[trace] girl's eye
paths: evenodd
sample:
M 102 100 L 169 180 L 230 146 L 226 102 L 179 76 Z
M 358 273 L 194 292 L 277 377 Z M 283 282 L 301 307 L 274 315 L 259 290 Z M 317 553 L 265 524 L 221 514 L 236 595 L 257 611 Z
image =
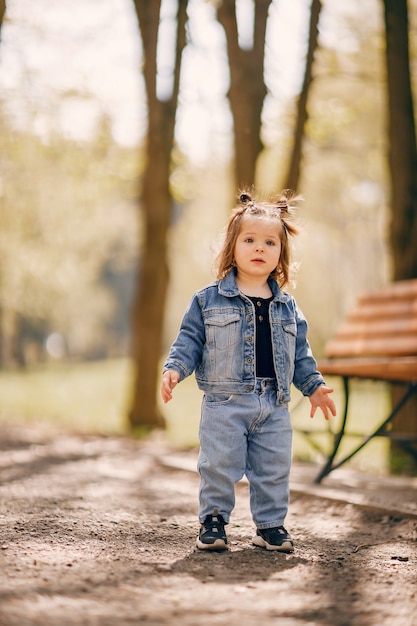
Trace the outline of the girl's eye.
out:
M 249 243 L 253 243 L 253 238 L 252 238 L 249 237 L 245 239 L 245 242 Z
M 268 246 L 274 246 L 275 244 L 275 242 L 273 241 L 268 241 L 266 242 Z

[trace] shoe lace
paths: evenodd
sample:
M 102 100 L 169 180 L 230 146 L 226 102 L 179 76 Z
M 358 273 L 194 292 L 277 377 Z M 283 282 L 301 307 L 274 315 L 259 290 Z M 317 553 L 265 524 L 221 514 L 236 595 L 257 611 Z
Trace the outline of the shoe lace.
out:
M 223 516 L 219 513 L 217 507 L 213 511 L 213 515 L 208 515 L 205 520 L 203 525 L 206 531 L 215 532 L 224 532 L 224 524 L 225 524 Z

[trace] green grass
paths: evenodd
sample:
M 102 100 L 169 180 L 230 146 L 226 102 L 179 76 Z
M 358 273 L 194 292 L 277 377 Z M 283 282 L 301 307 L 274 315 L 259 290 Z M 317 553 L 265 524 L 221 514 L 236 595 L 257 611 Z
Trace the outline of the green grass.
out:
M 78 363 L 57 363 L 20 370 L 0 371 L 0 423 L 13 422 L 50 425 L 59 429 L 67 429 L 81 433 L 124 434 L 128 432 L 127 417 L 131 387 L 133 379 L 132 368 L 129 359 L 116 359 L 112 360 Z M 160 407 L 167 420 L 167 437 L 173 444 L 183 447 L 197 446 L 198 440 L 198 429 L 201 395 L 193 379 L 189 378 L 175 390 L 175 400 L 165 406 L 160 401 Z
M 36 423 L 45 423 L 81 432 L 110 433 L 120 433 L 125 432 L 127 392 L 132 378 L 128 359 L 83 363 L 63 363 L 40 366 L 24 370 L 0 371 L 0 420 Z
M 40 366 L 21 371 L 0 371 L 0 423 L 13 422 L 37 424 L 84 433 L 127 434 L 127 413 L 132 380 L 132 369 L 128 358 L 84 363 L 63 363 Z M 194 378 L 190 377 L 179 385 L 174 392 L 174 399 L 166 405 L 159 404 L 167 422 L 166 437 L 176 446 L 186 448 L 198 445 L 198 428 L 202 393 L 197 388 Z M 389 394 L 384 384 L 358 381 L 352 384 L 349 430 L 361 433 L 367 433 L 389 409 Z M 309 416 L 310 404 L 294 390 L 292 406 L 292 416 L 295 427 L 315 430 L 314 439 L 323 450 L 329 450 L 330 436 L 322 432 L 328 427 L 319 411 L 312 421 Z M 388 442 L 382 437 L 371 442 L 349 463 L 350 467 L 376 473 L 386 472 L 388 459 Z M 296 432 L 294 438 L 294 458 L 322 464 L 324 458 L 303 436 Z M 335 398 L 339 415 L 331 421 L 333 432 L 337 430 L 343 407 L 343 393 L 339 378 L 334 378 L 328 382 L 335 387 Z M 342 447 L 342 452 L 348 452 L 357 439 L 347 438 Z

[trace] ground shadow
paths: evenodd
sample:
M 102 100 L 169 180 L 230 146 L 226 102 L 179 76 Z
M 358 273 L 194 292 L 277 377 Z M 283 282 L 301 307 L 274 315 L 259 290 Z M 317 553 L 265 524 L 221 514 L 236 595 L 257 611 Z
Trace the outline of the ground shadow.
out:
M 284 572 L 306 562 L 303 558 L 297 556 L 268 551 L 254 547 L 243 547 L 242 549 L 219 552 L 194 550 L 188 555 L 172 564 L 169 570 L 173 573 L 184 573 L 192 576 L 202 582 L 211 582 L 233 584 L 267 580 L 278 572 Z

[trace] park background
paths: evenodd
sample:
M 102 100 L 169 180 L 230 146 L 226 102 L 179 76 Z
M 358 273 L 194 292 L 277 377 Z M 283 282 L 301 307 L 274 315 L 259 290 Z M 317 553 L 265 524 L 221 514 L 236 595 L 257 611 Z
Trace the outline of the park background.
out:
M 0 121 L 2 137 L 0 152 L 0 311 L 1 327 L 0 418 L 4 423 L 20 421 L 84 432 L 129 433 L 132 425 L 128 418 L 137 378 L 130 354 L 132 342 L 132 307 L 145 247 L 142 182 L 147 167 L 145 146 L 150 118 L 143 72 L 143 46 L 133 0 L 10 0 L 6 3 L 0 41 Z M 304 125 L 302 165 L 297 191 L 304 197 L 298 215 L 304 229 L 294 244 L 294 258 L 298 266 L 291 289 L 309 322 L 311 344 L 317 357 L 361 292 L 380 287 L 394 278 L 390 242 L 390 181 L 388 159 L 384 4 L 383 0 L 322 1 L 306 121 Z M 166 250 L 170 274 L 165 313 L 160 364 L 176 333 L 185 308 L 193 292 L 213 279 L 212 261 L 237 190 L 234 172 L 233 120 L 228 99 L 229 73 L 225 36 L 212 1 L 190 0 L 187 7 L 187 39 L 182 55 L 181 79 L 175 117 L 175 138 L 170 161 L 170 224 Z M 265 81 L 267 92 L 262 106 L 261 149 L 256 166 L 256 188 L 263 193 L 282 189 L 293 144 L 297 107 L 303 87 L 312 3 L 306 0 L 270 1 L 265 42 Z M 166 420 L 168 439 L 177 446 L 197 446 L 200 394 L 191 378 L 177 387 L 175 401 L 159 409 Z M 177 1 L 162 1 L 155 96 L 160 103 L 168 100 L 172 85 L 172 61 Z M 382 383 L 361 383 L 355 391 L 352 405 L 357 428 L 366 430 L 374 417 L 390 405 L 389 390 Z M 375 441 L 351 463 L 362 469 L 378 472 L 387 471 L 387 441 Z M 250 50 L 254 2 L 242 0 L 236 3 L 241 48 Z M 408 14 L 411 76 L 415 76 L 417 2 L 409 1 Z M 294 392 L 294 421 L 308 421 L 309 405 Z M 321 456 L 296 438 L 295 456 L 318 462 Z M 341 410 L 341 387 L 335 379 L 337 399 Z M 153 300 L 151 288 L 144 297 Z

